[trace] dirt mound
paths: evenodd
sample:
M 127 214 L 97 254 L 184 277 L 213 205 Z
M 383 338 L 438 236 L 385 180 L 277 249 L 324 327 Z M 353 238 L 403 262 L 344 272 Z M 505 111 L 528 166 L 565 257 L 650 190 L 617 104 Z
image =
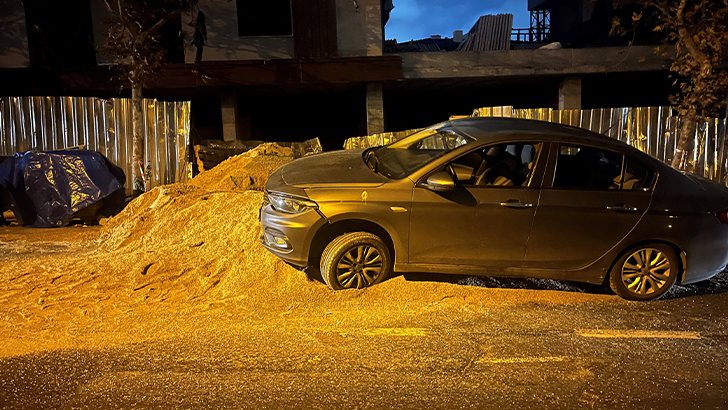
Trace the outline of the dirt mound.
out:
M 225 161 L 214 168 L 199 175 L 186 184 L 175 184 L 158 187 L 134 200 L 119 214 L 105 224 L 100 240 L 103 251 L 157 251 L 172 246 L 192 245 L 199 248 L 203 242 L 227 241 L 228 236 L 240 236 L 244 233 L 251 235 L 257 233 L 258 223 L 247 215 L 248 208 L 260 206 L 261 196 L 247 191 L 262 190 L 269 175 L 277 168 L 293 160 L 293 154 L 290 148 L 282 147 L 274 143 L 267 143 Z
M 131 292 L 143 294 L 145 299 L 161 300 L 180 299 L 197 299 L 203 296 L 226 297 L 240 295 L 245 287 L 255 286 L 279 289 L 291 280 L 298 282 L 297 286 L 305 285 L 306 280 L 303 274 L 290 275 L 294 270 L 262 248 L 258 242 L 260 235 L 258 211 L 262 203 L 262 189 L 269 175 L 280 166 L 294 159 L 291 149 L 272 144 L 263 144 L 255 149 L 231 158 L 196 177 L 189 184 L 175 184 L 156 188 L 131 202 L 123 212 L 108 221 L 101 233 L 99 253 L 105 255 L 110 269 L 125 279 L 131 288 Z
M 254 191 L 232 192 L 212 192 L 188 186 L 172 186 L 154 189 L 129 212 L 128 218 L 121 218 L 101 235 L 102 251 L 109 255 L 112 270 L 122 273 L 133 286 L 132 290 L 154 300 L 195 299 L 204 296 L 227 297 L 240 295 L 245 287 L 262 285 L 275 280 L 277 288 L 287 282 L 279 277 L 284 271 L 290 274 L 293 270 L 263 249 L 258 242 L 260 231 L 256 215 L 262 202 L 262 193 Z M 289 276 L 305 282 L 303 274 Z
M 189 185 L 213 191 L 242 191 L 252 189 L 263 189 L 268 177 L 272 171 L 293 160 L 294 154 L 291 148 L 281 146 L 274 143 L 266 143 L 242 154 L 230 158 L 221 163 L 210 170 L 202 173 L 191 180 Z

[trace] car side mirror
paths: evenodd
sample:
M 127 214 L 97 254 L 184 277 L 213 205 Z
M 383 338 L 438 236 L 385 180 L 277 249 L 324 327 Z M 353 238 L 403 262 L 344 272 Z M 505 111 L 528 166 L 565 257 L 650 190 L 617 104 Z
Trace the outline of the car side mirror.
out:
M 435 173 L 428 177 L 426 183 L 424 187 L 431 190 L 435 192 L 449 192 L 455 190 L 455 183 L 452 177 L 446 172 L 441 171 Z

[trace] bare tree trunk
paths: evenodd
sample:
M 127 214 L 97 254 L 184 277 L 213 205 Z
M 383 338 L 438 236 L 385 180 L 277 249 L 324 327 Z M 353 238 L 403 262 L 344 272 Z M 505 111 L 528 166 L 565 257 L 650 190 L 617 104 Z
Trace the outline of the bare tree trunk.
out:
M 692 151 L 695 138 L 695 129 L 697 121 L 697 116 L 694 111 L 690 111 L 686 115 L 682 117 L 680 123 L 679 138 L 677 142 L 675 153 L 671 162 L 671 166 L 675 168 L 684 170 L 686 168 L 688 156 Z
M 144 137 L 142 129 L 142 117 L 143 113 L 142 106 L 142 86 L 141 82 L 132 82 L 132 112 L 133 134 L 132 172 L 133 188 L 133 196 L 136 197 L 142 194 L 146 191 L 146 186 L 144 174 L 145 165 L 144 156 Z

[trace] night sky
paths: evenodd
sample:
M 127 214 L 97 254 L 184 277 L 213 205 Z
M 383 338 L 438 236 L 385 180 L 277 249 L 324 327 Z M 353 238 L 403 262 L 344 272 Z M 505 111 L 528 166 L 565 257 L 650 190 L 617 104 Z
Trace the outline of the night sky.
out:
M 481 15 L 490 14 L 509 13 L 514 14 L 514 28 L 527 28 L 530 24 L 527 0 L 393 0 L 394 9 L 386 26 L 386 39 L 396 38 L 399 42 L 425 38 L 438 33 L 444 37 L 452 37 L 453 30 L 463 30 L 466 34 Z

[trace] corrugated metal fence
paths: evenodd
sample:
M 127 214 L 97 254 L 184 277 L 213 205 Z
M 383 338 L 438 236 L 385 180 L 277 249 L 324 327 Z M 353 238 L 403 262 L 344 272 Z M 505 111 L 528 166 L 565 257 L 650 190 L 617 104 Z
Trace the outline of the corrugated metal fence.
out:
M 577 110 L 529 109 L 514 109 L 510 106 L 475 109 L 473 116 L 489 116 L 522 118 L 553 122 L 587 129 L 614 138 L 631 145 L 659 159 L 668 163 L 672 160 L 680 128 L 680 119 L 670 107 L 650 107 Z M 728 165 L 726 138 L 726 119 L 710 119 L 699 124 L 691 137 L 694 141 L 694 148 L 687 161 L 686 170 L 725 184 Z M 346 141 L 345 148 L 361 148 L 388 144 L 402 138 L 412 132 L 386 133 L 363 137 L 352 138 Z
M 7 156 L 33 149 L 44 150 L 56 150 L 83 145 L 90 150 L 98 151 L 123 170 L 127 176 L 126 192 L 131 195 L 131 162 L 133 142 L 131 99 L 113 99 L 107 100 L 89 97 L 0 97 L 0 155 Z M 188 178 L 188 158 L 187 151 L 190 123 L 190 102 L 165 102 L 149 99 L 144 99 L 143 128 L 145 141 L 147 189 L 168 183 L 183 182 Z

